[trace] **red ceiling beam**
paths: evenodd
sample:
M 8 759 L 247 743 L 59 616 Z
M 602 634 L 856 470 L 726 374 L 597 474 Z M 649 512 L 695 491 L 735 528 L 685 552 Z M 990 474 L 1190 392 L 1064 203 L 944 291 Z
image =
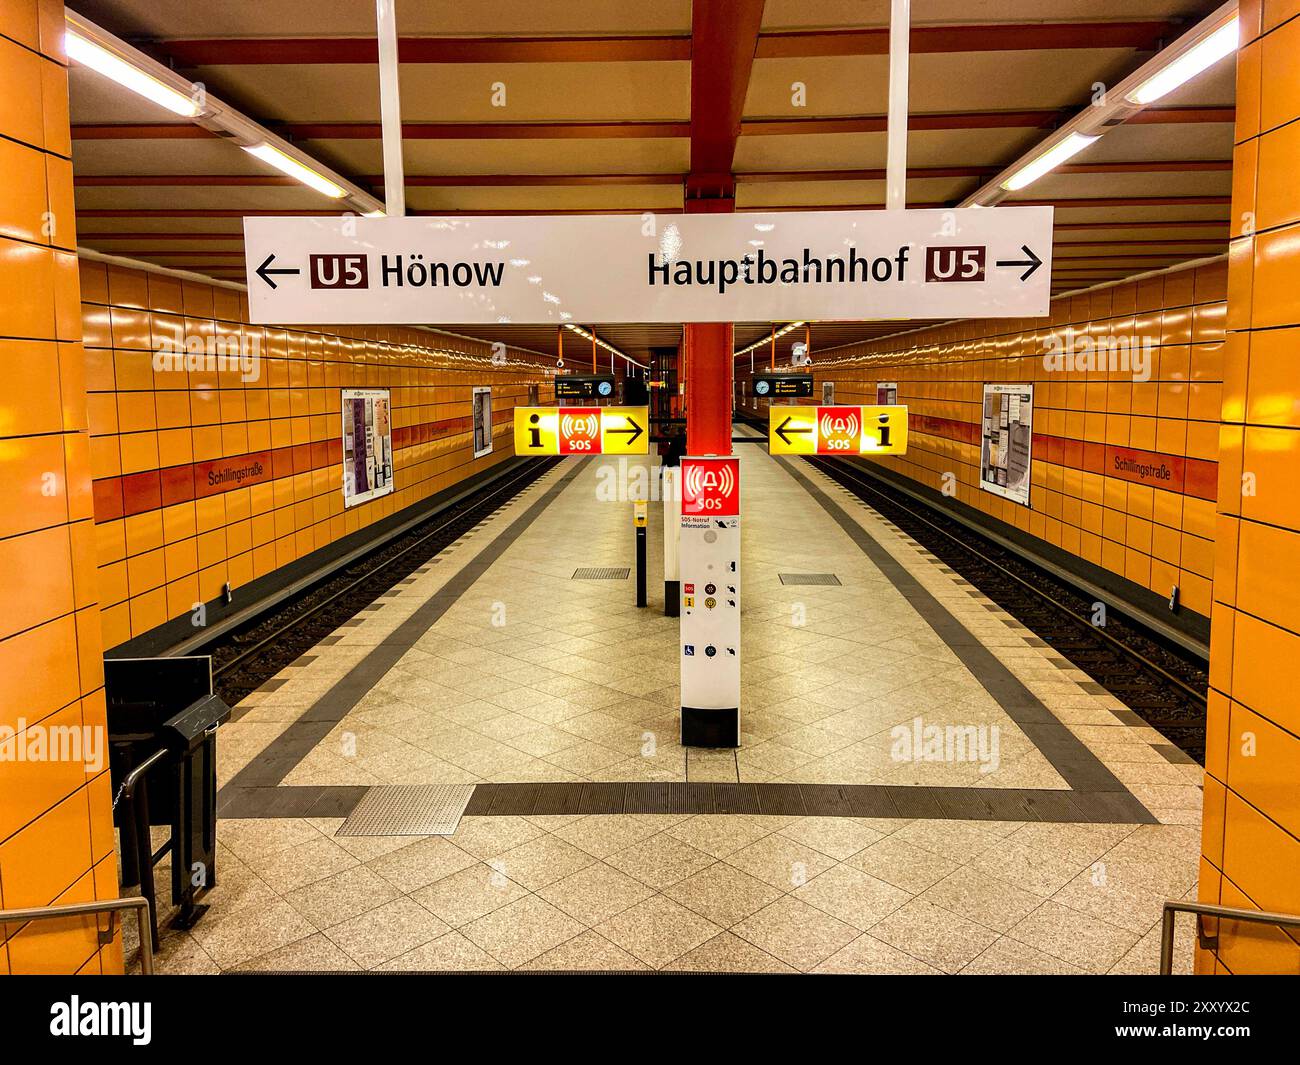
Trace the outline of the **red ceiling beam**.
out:
M 470 38 L 403 37 L 398 40 L 399 61 L 406 64 L 688 61 L 691 54 L 691 39 L 685 36 L 656 35 L 650 36 Z M 156 56 L 166 57 L 180 66 L 377 64 L 377 42 L 373 36 L 357 38 L 275 38 L 166 40 L 141 46 Z
M 1051 205 L 1059 209 L 1134 206 L 1132 207 L 1231 205 L 1231 196 L 1170 196 L 1168 197 L 1108 197 L 1086 198 L 1064 197 L 1007 201 L 1007 206 L 1028 206 Z
M 1053 229 L 1058 232 L 1086 231 L 1116 229 L 1145 229 L 1149 228 L 1166 229 L 1203 229 L 1226 230 L 1228 226 L 1227 220 L 1201 219 L 1192 220 L 1113 220 L 1065 223 L 1057 222 Z
M 1068 164 L 1055 167 L 1054 174 L 1086 174 L 1192 172 L 1221 172 L 1232 171 L 1232 159 L 1221 160 L 1149 160 L 1145 161 Z
M 686 179 L 687 199 L 721 198 L 734 204 L 734 180 L 731 173 L 763 12 L 764 0 L 694 0 L 692 9 L 691 110 L 690 133 L 690 171 Z
M 245 253 L 239 250 L 229 251 L 207 249 L 201 250 L 181 250 L 138 248 L 130 250 L 130 254 L 135 255 L 176 259 L 214 258 L 243 260 Z
M 1149 107 L 1137 112 L 1126 120 L 1128 124 L 1230 123 L 1235 122 L 1235 107 Z
M 684 35 L 609 36 L 505 37 L 402 37 L 398 41 L 399 60 L 408 64 L 686 61 L 691 58 L 692 38 Z M 1169 20 L 1113 21 L 1040 23 L 1008 23 L 913 27 L 910 34 L 913 54 L 1039 50 L 1116 49 L 1154 50 L 1185 27 Z M 175 39 L 141 44 L 146 51 L 182 66 L 376 64 L 377 48 L 374 37 L 288 37 L 241 39 Z M 768 32 L 757 37 L 757 58 L 800 58 L 888 54 L 888 27 Z
M 1218 246 L 1226 244 L 1226 234 L 1222 240 L 1210 236 L 1202 239 L 1130 240 L 1120 237 L 1104 241 L 1084 240 L 1086 241 L 1062 240 L 1058 234 L 1055 240 L 1055 248 L 1057 253 L 1064 249 L 1085 248 L 1148 247 L 1162 247 L 1177 248 Z
M 239 218 L 250 216 L 301 216 L 305 217 L 336 216 L 337 212 L 325 210 L 215 209 L 77 209 L 76 214 L 79 219 L 86 218 Z
M 938 113 L 914 113 L 909 116 L 909 130 L 916 131 L 1003 128 L 1053 128 L 1068 118 L 1067 112 L 1055 110 L 1001 111 Z M 864 115 L 811 118 L 787 116 L 746 120 L 741 127 L 744 135 L 829 134 L 836 133 L 884 133 L 887 127 L 887 115 Z M 1154 124 L 1197 122 L 1234 122 L 1234 108 L 1170 108 L 1147 108 L 1131 120 Z
M 407 187 L 567 187 L 666 186 L 681 185 L 685 175 L 675 173 L 619 174 L 451 174 L 423 175 L 406 174 Z M 277 175 L 123 175 L 75 175 L 74 185 L 84 187 L 176 186 L 217 187 L 296 186 L 294 179 Z M 1231 171 L 1231 160 L 1201 160 L 1157 161 L 1142 161 L 1064 165 L 1054 171 L 1060 174 L 1087 174 Z M 794 183 L 836 181 L 876 181 L 885 179 L 885 168 L 735 172 L 734 177 L 738 183 Z M 909 179 L 987 177 L 998 171 L 997 166 L 939 166 L 909 168 Z M 382 174 L 359 177 L 358 184 L 379 188 L 384 184 Z
M 85 187 L 131 187 L 135 186 L 166 187 L 174 186 L 235 187 L 265 187 L 300 186 L 299 182 L 286 176 L 274 175 L 206 175 L 177 174 L 173 175 L 74 175 L 74 186 Z
M 214 232 L 198 232 L 194 233 L 176 232 L 99 232 L 80 230 L 77 237 L 82 240 L 145 240 L 171 242 L 175 241 L 204 240 L 243 241 L 243 234 L 239 230 L 226 233 Z
M 164 139 L 207 139 L 217 136 L 204 128 L 190 123 L 178 124 L 166 123 L 132 124 L 74 124 L 71 128 L 71 135 L 73 140 Z
M 623 174 L 562 174 L 558 175 L 540 174 L 462 174 L 416 175 L 406 173 L 405 182 L 408 187 L 535 187 L 680 185 L 684 176 L 677 173 Z M 383 175 L 373 175 L 359 179 L 360 183 L 382 188 Z
M 564 122 L 485 123 L 465 122 L 436 123 L 404 122 L 403 137 L 410 140 L 686 138 L 692 136 L 692 122 L 664 120 L 639 120 L 620 122 Z M 914 131 L 1004 128 L 1052 128 L 1065 119 L 1067 113 L 1056 110 L 999 111 L 911 114 L 908 127 Z M 822 117 L 773 117 L 741 121 L 741 135 L 884 133 L 888 122 L 885 115 Z M 81 124 L 72 126 L 72 139 L 205 139 L 214 135 L 194 124 L 155 123 L 151 124 Z M 361 122 L 314 122 L 310 123 L 267 123 L 279 133 L 295 139 L 381 139 L 381 124 Z M 1233 123 L 1235 114 L 1234 108 L 1169 108 L 1146 108 L 1128 121 L 1147 124 L 1194 123 Z
M 1117 21 L 1113 22 L 1044 23 L 937 26 L 915 25 L 908 34 L 911 54 L 1090 49 L 1133 49 L 1152 52 L 1186 28 L 1171 21 Z M 866 55 L 877 56 L 888 55 L 888 26 L 862 29 L 808 30 L 764 33 L 759 42 L 757 58 L 793 58 Z
M 1165 261 L 1187 257 L 1186 251 L 1173 250 L 1162 253 L 1132 253 L 1120 251 L 1111 253 L 1087 252 L 1077 255 L 1066 255 L 1060 254 L 1066 245 L 1055 244 L 1053 252 L 1053 264 L 1070 264 L 1075 265 L 1087 262 L 1105 263 L 1113 260 L 1134 261 Z M 1123 247 L 1122 243 L 1112 247 Z
M 407 122 L 402 125 L 403 139 L 412 140 L 505 139 L 608 139 L 643 138 L 682 138 L 690 136 L 690 124 L 686 122 L 662 121 L 622 121 L 618 122 L 430 123 Z M 377 123 L 286 123 L 276 125 L 276 130 L 284 135 L 300 139 L 381 139 L 381 126 Z

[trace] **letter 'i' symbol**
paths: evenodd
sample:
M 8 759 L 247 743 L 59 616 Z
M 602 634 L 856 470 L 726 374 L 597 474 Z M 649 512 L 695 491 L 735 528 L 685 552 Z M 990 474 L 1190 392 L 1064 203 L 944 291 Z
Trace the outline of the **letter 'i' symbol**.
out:
M 891 428 L 888 423 L 890 417 L 886 414 L 881 414 L 878 419 L 880 424 L 879 433 L 879 443 L 882 448 L 891 446 L 891 441 L 890 436 L 891 432 Z
M 530 442 L 529 447 L 538 449 L 541 449 L 540 429 L 537 427 L 540 419 L 539 415 L 535 413 L 529 416 L 529 430 Z

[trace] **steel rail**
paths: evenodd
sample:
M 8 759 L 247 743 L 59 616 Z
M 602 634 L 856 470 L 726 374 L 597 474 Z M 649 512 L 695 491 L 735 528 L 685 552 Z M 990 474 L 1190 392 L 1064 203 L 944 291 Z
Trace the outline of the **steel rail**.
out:
M 878 488 L 854 468 L 839 460 L 818 458 L 809 460 L 817 467 L 839 471 L 857 484 L 941 535 L 1049 604 L 1140 665 L 1153 672 L 1197 702 L 1203 704 L 1207 703 L 1207 694 L 1199 691 L 1158 664 L 1074 611 L 1047 592 L 980 552 L 973 546 Z

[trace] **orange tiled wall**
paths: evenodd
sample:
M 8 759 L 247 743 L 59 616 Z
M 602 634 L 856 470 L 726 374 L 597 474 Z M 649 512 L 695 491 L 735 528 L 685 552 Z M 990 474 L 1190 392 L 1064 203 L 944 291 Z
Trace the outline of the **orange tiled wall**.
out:
M 244 585 L 513 455 L 512 412 L 515 402 L 527 402 L 528 386 L 545 380 L 540 358 L 509 349 L 509 365 L 493 365 L 488 344 L 412 329 L 349 327 L 328 332 L 248 326 L 246 297 L 239 290 L 87 260 L 80 264 L 90 436 L 104 642 L 110 649 L 218 597 L 228 581 L 237 592 Z M 341 484 L 341 388 L 389 388 L 392 398 L 396 489 L 386 496 L 345 509 Z M 261 365 L 255 380 L 244 381 L 239 371 L 156 368 L 154 353 L 165 340 L 241 335 L 255 339 Z M 473 386 L 492 387 L 495 450 L 479 460 L 473 457 L 471 415 Z M 240 482 L 211 487 L 208 474 L 231 468 L 249 471 Z
M 1209 716 L 1200 897 L 1205 901 L 1246 908 L 1300 913 L 1300 703 L 1295 676 L 1300 658 L 1300 336 L 1300 203 L 1296 180 L 1300 154 L 1300 4 L 1275 0 L 1243 2 L 1238 66 L 1233 237 L 1230 256 L 1217 560 L 1212 635 Z M 1220 922 L 1218 951 L 1198 954 L 1198 971 L 1300 973 L 1300 934 L 1234 922 Z
M 822 380 L 835 381 L 837 403 L 876 403 L 876 382 L 897 381 L 899 402 L 909 407 L 909 449 L 906 455 L 875 460 L 930 488 L 942 490 L 945 472 L 955 474 L 956 498 L 984 513 L 1165 598 L 1177 584 L 1184 609 L 1208 618 L 1212 599 L 1218 442 L 1225 312 L 1226 266 L 1222 262 L 1169 272 L 1052 301 L 1050 318 L 969 320 L 823 353 L 813 351 L 817 402 Z M 1033 382 L 1035 408 L 1029 508 L 978 488 L 982 384 Z M 1141 382 L 1125 371 L 1048 370 L 1042 358 L 1052 334 L 1060 340 L 1081 336 L 1151 340 L 1150 379 Z M 1115 458 L 1130 457 L 1169 468 L 1168 479 L 1145 481 L 1116 469 Z
M 104 731 L 102 652 L 97 601 L 83 359 L 72 201 L 67 75 L 62 48 L 63 4 L 44 0 L 0 0 L 0 324 L 0 487 L 7 503 L 0 511 L 0 727 L 5 730 L 0 743 L 0 907 L 20 908 L 116 897 L 118 887 Z M 121 972 L 121 937 L 101 949 L 94 917 L 0 928 L 0 973 Z M 93 732 L 104 760 L 97 772 L 69 746 L 64 756 L 27 760 L 41 738 L 68 727 Z

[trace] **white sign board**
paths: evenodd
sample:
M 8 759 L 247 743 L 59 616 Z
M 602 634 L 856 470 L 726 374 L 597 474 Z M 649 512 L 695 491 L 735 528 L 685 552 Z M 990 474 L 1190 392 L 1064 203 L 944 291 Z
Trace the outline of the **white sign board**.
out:
M 1023 505 L 1029 506 L 1031 478 L 1033 399 L 1033 384 L 984 384 L 983 393 L 980 488 Z
M 391 493 L 394 489 L 390 394 L 387 389 L 343 389 L 342 395 L 343 457 L 343 486 L 345 506 L 351 506 Z
M 1046 315 L 1050 296 L 1052 207 L 999 207 L 910 211 L 826 211 L 685 215 L 643 215 L 359 218 L 347 216 L 244 218 L 251 321 L 256 324 L 459 324 L 906 319 Z
M 474 458 L 479 458 L 491 453 L 493 449 L 493 430 L 491 392 L 490 387 L 474 387 L 472 395 L 473 449 Z

